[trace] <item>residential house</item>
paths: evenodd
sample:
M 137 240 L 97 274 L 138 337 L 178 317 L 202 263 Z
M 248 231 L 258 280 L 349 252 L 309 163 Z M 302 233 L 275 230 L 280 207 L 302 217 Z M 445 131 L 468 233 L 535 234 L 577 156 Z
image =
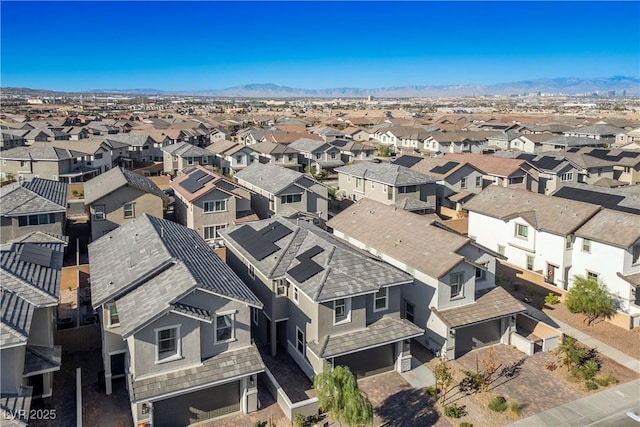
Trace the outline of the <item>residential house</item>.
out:
M 624 132 L 624 129 L 607 124 L 594 124 L 594 125 L 579 127 L 564 132 L 564 136 L 582 137 L 593 138 L 591 139 L 602 140 L 608 144 L 616 143 L 616 136 Z
M 314 174 L 318 174 L 325 169 L 328 174 L 333 174 L 336 167 L 344 166 L 344 162 L 341 159 L 341 154 L 340 149 L 326 142 L 307 138 L 300 138 L 288 145 L 299 152 L 298 159 L 305 171 L 315 170 Z
M 218 141 L 227 140 L 231 139 L 232 132 L 228 130 L 223 127 L 212 127 L 209 132 L 209 143 L 212 144 Z
M 626 145 L 632 144 L 640 141 L 640 128 L 639 128 L 628 131 L 620 132 L 616 137 L 616 142 L 612 145 L 618 148 L 625 148 Z
M 423 330 L 400 316 L 402 286 L 410 286 L 414 279 L 408 274 L 348 247 L 324 231 L 308 223 L 279 218 L 264 220 L 236 227 L 222 233 L 227 251 L 227 262 L 264 304 L 263 312 L 256 312 L 252 328 L 258 341 L 269 346 L 272 355 L 282 351 L 287 352 L 309 378 L 323 371 L 325 366 L 347 366 L 358 377 L 394 370 L 401 372 L 411 369 L 410 339 L 424 334 Z
M 215 166 L 219 167 L 225 174 L 234 173 L 241 170 L 255 162 L 259 162 L 259 152 L 254 149 L 252 144 L 251 146 L 243 145 L 233 141 L 228 141 L 218 141 L 206 148 L 208 150 L 216 155 L 215 162 Z
M 640 185 L 628 186 L 617 188 L 607 188 L 590 185 L 583 183 L 566 183 L 553 193 L 552 196 L 556 197 L 599 205 L 607 209 L 636 214 L 640 216 Z
M 531 189 L 532 183 L 532 178 L 529 172 L 533 167 L 524 160 L 520 159 L 512 159 L 502 158 L 490 155 L 475 154 L 467 153 L 463 154 L 445 153 L 444 156 L 445 160 L 463 162 L 469 163 L 486 174 L 482 178 L 495 185 L 506 187 Z
M 0 245 L 0 314 L 1 320 L 0 333 L 0 357 L 1 365 L 0 388 L 3 416 L 2 425 L 28 425 L 30 417 L 36 420 L 37 416 L 31 409 L 32 399 L 50 397 L 52 393 L 54 372 L 59 371 L 61 366 L 61 347 L 54 344 L 55 321 L 60 288 L 60 280 L 65 242 L 41 232 L 34 232 L 17 241 Z
M 445 208 L 461 211 L 465 202 L 469 200 L 486 186 L 483 178 L 484 172 L 469 163 L 453 161 L 442 158 L 427 158 L 415 156 L 403 156 L 396 159 L 393 163 L 397 165 L 406 166 L 413 170 L 432 177 L 436 180 L 436 199 L 440 214 L 444 214 L 443 206 Z
M 345 135 L 345 137 L 351 139 L 355 141 L 362 142 L 369 141 L 371 136 L 369 130 L 357 127 L 348 127 L 342 131 Z
M 100 170 L 85 163 L 92 157 L 89 153 L 54 147 L 26 146 L 0 151 L 0 158 L 2 162 L 2 171 L 0 175 L 3 181 L 10 175 L 19 181 L 40 178 L 57 181 L 82 182 L 98 174 Z
M 197 231 L 206 241 L 213 243 L 219 239 L 219 231 L 226 228 L 242 222 L 259 220 L 251 209 L 251 202 L 252 192 L 232 181 L 203 167 L 199 166 L 193 170 L 178 177 L 171 184 L 175 197 L 175 213 L 177 222 Z
M 0 187 L 0 203 L 2 207 L 0 215 L 0 243 L 4 243 L 27 235 L 37 231 L 43 232 L 58 236 L 64 236 L 66 229 L 67 195 L 67 183 L 37 178 L 30 181 L 16 182 Z
M 168 203 L 168 198 L 156 184 L 148 178 L 125 169 L 117 167 L 86 182 L 84 186 L 84 202 L 89 214 L 91 227 L 91 237 L 94 241 L 116 228 L 134 220 L 144 214 L 148 214 L 159 218 L 163 217 L 164 208 Z
M 558 153 L 552 152 L 549 154 L 554 155 L 562 156 L 581 168 L 578 182 L 583 182 L 589 184 L 594 184 L 602 179 L 611 180 L 615 179 L 616 175 L 616 162 L 604 155 L 591 155 L 589 154 L 595 149 L 589 148 L 571 148 Z
M 355 201 L 365 198 L 369 198 L 388 205 L 393 205 L 399 208 L 421 213 L 434 213 L 436 208 L 436 187 L 434 178 L 400 165 L 389 163 L 359 162 L 337 168 L 339 192 L 343 197 Z
M 169 145 L 162 148 L 163 158 L 164 172 L 173 176 L 182 174 L 198 165 L 215 165 L 215 155 L 211 151 L 194 145 L 188 142 L 180 142 L 175 144 Z
M 234 177 L 239 184 L 255 192 L 252 196 L 251 202 L 253 211 L 262 219 L 268 218 L 274 215 L 283 216 L 293 215 L 312 218 L 321 222 L 328 219 L 328 188 L 308 175 L 282 167 L 269 164 L 255 163 L 235 174 Z
M 451 132 L 432 132 L 420 148 L 427 152 L 444 153 L 482 153 L 485 147 L 488 135 L 486 131 L 455 131 Z
M 580 177 L 581 167 L 562 156 L 544 155 L 539 155 L 527 153 L 516 154 L 514 158 L 524 160 L 534 167 L 529 169 L 529 173 L 532 179 L 532 184 L 529 191 L 537 192 L 543 194 L 549 194 L 554 191 L 564 183 L 571 182 L 578 182 Z
M 425 334 L 416 340 L 437 355 L 447 359 L 454 359 L 473 349 L 499 342 L 509 344 L 515 328 L 517 315 L 525 311 L 525 307 L 503 289 L 495 286 L 495 270 L 497 253 L 491 251 L 470 239 L 444 229 L 430 216 L 419 216 L 367 199 L 363 199 L 332 218 L 326 225 L 332 228 L 336 236 L 361 249 L 365 250 L 414 277 L 414 283 L 401 288 L 401 312 L 403 317 L 425 330 Z
M 6 150 L 17 147 L 24 147 L 26 144 L 26 139 L 22 136 L 15 134 L 4 129 L 0 130 L 0 150 Z
M 186 425 L 238 411 L 249 413 L 258 409 L 257 374 L 264 371 L 264 364 L 251 339 L 251 311 L 262 309 L 262 303 L 208 245 L 197 232 L 179 224 L 145 214 L 91 243 L 89 249 L 93 308 L 100 310 L 102 322 L 102 351 L 107 395 L 113 392 L 113 378 L 126 377 L 134 425 L 172 426 Z
M 107 139 L 124 143 L 128 145 L 128 157 L 135 162 L 142 162 L 163 161 L 163 155 L 162 148 L 170 144 L 170 140 L 167 136 L 161 137 L 155 137 L 145 134 L 135 134 L 133 132 L 114 135 L 109 135 Z
M 548 138 L 539 142 L 540 145 L 537 153 L 553 151 L 559 151 L 571 149 L 578 149 L 583 147 L 604 148 L 608 143 L 604 140 L 581 136 L 555 136 L 552 138 Z M 527 140 L 522 138 L 520 139 L 525 141 Z M 531 139 L 530 138 L 527 135 L 527 139 Z
M 300 153 L 290 145 L 272 143 L 270 142 L 262 142 L 251 145 L 250 148 L 259 153 L 259 163 L 267 163 L 299 171 L 300 165 L 298 158 Z
M 376 149 L 372 146 L 363 144 L 355 140 L 333 140 L 330 144 L 340 150 L 340 158 L 344 164 L 356 161 L 371 160 L 374 158 Z
M 464 206 L 469 211 L 468 234 L 480 244 L 496 251 L 506 257 L 507 262 L 517 267 L 537 273 L 544 278 L 544 282 L 563 290 L 567 290 L 571 282 L 572 254 L 574 250 L 575 232 L 600 210 L 600 206 L 572 200 L 549 196 L 518 189 L 505 188 L 498 186 L 489 186 Z
M 98 174 L 107 171 L 113 166 L 114 152 L 118 155 L 124 144 L 118 142 L 95 138 L 74 141 L 72 140 L 65 141 L 57 140 L 45 142 L 32 143 L 31 147 L 52 147 L 69 150 L 71 152 L 79 152 L 86 153 L 83 163 L 84 168 L 93 168 Z
M 584 150 L 575 151 L 590 157 L 594 157 L 601 160 L 610 162 L 613 166 L 613 179 L 625 184 L 632 185 L 640 183 L 640 152 L 633 150 L 609 149 L 582 149 Z

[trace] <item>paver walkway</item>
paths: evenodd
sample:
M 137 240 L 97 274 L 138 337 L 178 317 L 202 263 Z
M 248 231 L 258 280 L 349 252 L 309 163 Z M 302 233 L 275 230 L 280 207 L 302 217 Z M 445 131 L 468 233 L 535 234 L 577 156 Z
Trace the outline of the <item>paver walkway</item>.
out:
M 638 405 L 640 398 L 640 381 L 635 380 L 591 395 L 515 422 L 508 425 L 514 427 L 545 426 L 555 426 L 559 427 L 572 426 L 588 426 L 617 413 L 628 410 Z
M 523 302 L 527 307 L 527 313 L 535 318 L 543 321 L 558 329 L 566 335 L 570 335 L 589 347 L 596 348 L 601 353 L 620 364 L 636 372 L 640 373 L 640 360 L 634 358 L 602 342 L 579 330 L 559 320 L 548 314 Z

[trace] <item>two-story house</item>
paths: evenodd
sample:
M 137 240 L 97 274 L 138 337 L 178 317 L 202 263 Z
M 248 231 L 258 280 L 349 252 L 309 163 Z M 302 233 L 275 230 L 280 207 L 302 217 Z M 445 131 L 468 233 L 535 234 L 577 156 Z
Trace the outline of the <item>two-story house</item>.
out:
M 593 184 L 603 180 L 614 180 L 616 176 L 616 169 L 615 171 L 616 162 L 606 156 L 591 155 L 592 151 L 598 152 L 601 150 L 596 150 L 588 148 L 570 148 L 564 151 L 550 154 L 564 157 L 580 168 L 578 182 Z
M 254 192 L 251 199 L 252 209 L 262 219 L 268 218 L 275 215 L 282 216 L 288 216 L 307 217 L 321 222 L 328 220 L 328 191 L 327 187 L 310 176 L 287 168 L 269 164 L 255 163 L 235 174 L 234 178 L 238 183 Z
M 362 199 L 332 218 L 327 225 L 333 229 L 334 235 L 357 247 L 377 256 L 386 262 L 414 276 L 414 283 L 401 288 L 401 312 L 403 317 L 425 330 L 425 334 L 419 338 L 418 342 L 445 359 L 453 359 L 473 349 L 499 342 L 509 344 L 515 328 L 517 315 L 525 311 L 525 307 L 503 289 L 495 286 L 496 253 L 470 239 L 444 229 L 432 217 L 415 215 L 372 200 Z
M 163 217 L 164 208 L 168 203 L 168 198 L 156 184 L 148 178 L 125 169 L 116 167 L 86 182 L 84 186 L 84 203 L 89 212 L 91 227 L 91 238 L 95 240 L 114 229 L 137 218 L 145 213 L 159 218 Z
M 436 208 L 436 179 L 398 164 L 388 163 L 358 162 L 338 168 L 337 167 L 339 191 L 343 197 L 356 201 L 363 198 L 367 198 L 404 209 L 421 213 L 433 213 Z
M 425 139 L 422 146 L 418 147 L 428 152 L 445 153 L 482 153 L 487 141 L 487 131 L 454 131 L 452 132 L 434 132 L 430 133 L 429 137 Z
M 60 370 L 61 362 L 61 347 L 54 345 L 54 333 L 56 326 L 56 317 L 60 286 L 60 276 L 62 267 L 64 242 L 45 233 L 34 232 L 16 241 L 0 245 L 0 319 L 0 364 L 1 368 L 0 391 L 2 398 L 2 411 L 7 411 L 4 415 L 2 424 L 14 425 L 27 425 L 31 413 L 30 408 L 32 399 L 41 397 L 45 398 L 52 395 L 54 372 Z M 14 418 L 12 424 L 8 416 Z
M 369 160 L 373 160 L 376 149 L 372 146 L 363 144 L 355 140 L 354 141 L 348 140 L 335 140 L 329 143 L 340 150 L 341 159 L 345 164 L 356 161 Z
M 175 176 L 183 173 L 187 170 L 193 168 L 198 165 L 214 165 L 215 161 L 215 154 L 203 148 L 194 145 L 188 142 L 180 142 L 178 143 L 166 146 L 161 149 L 163 153 L 163 164 L 164 172 Z
M 240 144 L 236 142 L 223 140 L 224 141 L 218 141 L 206 148 L 216 155 L 215 166 L 219 167 L 225 174 L 233 173 L 237 172 L 254 163 L 259 161 L 260 153 L 251 146 Z
M 161 426 L 186 425 L 238 411 L 248 413 L 257 410 L 257 374 L 265 370 L 258 351 L 251 341 L 251 311 L 262 309 L 262 303 L 208 245 L 197 232 L 174 222 L 144 215 L 89 244 L 93 308 L 100 310 L 102 322 L 102 351 L 107 395 L 113 391 L 113 377 L 126 376 L 134 424 Z
M 519 153 L 514 158 L 524 160 L 533 167 L 528 170 L 531 177 L 531 182 L 530 191 L 537 192 L 541 194 L 550 194 L 565 183 L 579 181 L 581 170 L 580 166 L 561 156 L 545 155 L 539 155 L 527 153 Z
M 601 140 L 610 144 L 616 142 L 616 136 L 625 131 L 624 129 L 607 124 L 594 124 L 594 125 L 579 127 L 564 132 L 564 136 L 571 136 L 593 138 L 591 139 Z
M 4 181 L 9 175 L 20 181 L 35 178 L 40 178 L 58 181 L 81 182 L 98 174 L 99 170 L 85 164 L 86 160 L 92 156 L 88 153 L 54 147 L 32 146 L 26 146 L 0 151 L 0 158 L 2 162 L 2 171 L 0 175 Z
M 296 171 L 300 171 L 300 164 L 298 159 L 299 155 L 298 151 L 290 145 L 267 142 L 262 142 L 251 145 L 250 149 L 252 149 L 259 153 L 259 163 L 267 163 L 283 167 L 292 169 Z
M 251 198 L 253 192 L 222 176 L 202 167 L 198 167 L 190 172 L 180 176 L 171 183 L 175 196 L 175 213 L 177 222 L 197 231 L 207 242 L 215 242 L 219 237 L 219 231 L 242 222 L 259 220 L 257 216 L 251 209 Z
M 539 194 L 519 189 L 512 189 L 495 186 L 489 186 L 465 205 L 469 213 L 468 234 L 481 244 L 496 251 L 506 257 L 506 261 L 514 266 L 540 274 L 546 283 L 557 287 L 562 290 L 567 290 L 571 280 L 572 254 L 574 250 L 575 232 L 602 208 L 597 205 Z
M 0 187 L 0 203 L 1 207 L 0 218 L 0 243 L 5 243 L 36 231 L 40 231 L 58 236 L 64 236 L 66 229 L 67 195 L 68 184 L 62 182 L 35 178 L 30 181 L 16 182 Z
M 315 170 L 315 174 L 319 174 L 322 170 L 326 170 L 329 174 L 333 173 L 335 168 L 345 164 L 341 159 L 340 149 L 327 142 L 306 138 L 300 138 L 288 145 L 299 152 L 298 158 L 300 163 L 305 171 Z
M 128 145 L 128 158 L 136 162 L 142 162 L 163 161 L 163 155 L 162 148 L 166 146 L 170 145 L 170 140 L 166 135 L 153 137 L 143 133 L 139 134 L 131 132 L 123 134 L 109 135 L 107 139 L 117 141 Z M 144 130 L 139 131 L 144 133 Z
M 444 158 L 451 161 L 466 162 L 481 170 L 485 173 L 483 179 L 495 185 L 512 188 L 523 188 L 530 190 L 532 186 L 532 177 L 529 171 L 534 167 L 522 159 L 511 159 L 493 156 L 494 155 L 465 153 L 464 154 L 454 153 L 445 153 Z
M 401 286 L 411 286 L 413 277 L 373 257 L 368 257 L 345 245 L 326 232 L 308 223 L 278 218 L 245 224 L 223 232 L 222 236 L 227 250 L 227 262 L 264 304 L 264 310 L 253 319 L 254 336 L 262 343 L 268 345 L 273 356 L 280 351 L 287 351 L 309 378 L 324 370 L 325 364 L 347 366 L 359 377 L 394 369 L 401 372 L 411 369 L 409 340 L 425 333 L 422 329 L 400 318 Z

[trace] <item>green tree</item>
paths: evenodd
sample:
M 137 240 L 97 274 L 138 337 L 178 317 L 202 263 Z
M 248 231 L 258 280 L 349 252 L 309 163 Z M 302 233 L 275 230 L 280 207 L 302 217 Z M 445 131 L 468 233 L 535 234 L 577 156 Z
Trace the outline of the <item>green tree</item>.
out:
M 447 394 L 453 378 L 452 375 L 451 369 L 445 361 L 441 361 L 434 369 L 433 371 L 436 383 L 436 393 L 440 393 L 441 404 L 444 405 L 445 403 Z
M 356 379 L 348 367 L 340 366 L 333 368 L 326 364 L 323 371 L 314 377 L 314 388 L 318 391 L 319 405 L 321 410 L 329 412 L 332 418 L 342 424 L 343 423 L 349 426 L 371 425 L 373 422 L 373 406 L 367 397 L 359 390 Z
M 566 306 L 573 313 L 583 313 L 585 316 L 585 321 L 590 325 L 597 319 L 601 317 L 606 318 L 612 317 L 615 313 L 615 308 L 612 300 L 609 295 L 606 285 L 596 279 L 591 277 L 587 278 L 583 276 L 575 276 L 573 286 L 568 293 L 565 300 Z
M 558 350 L 563 356 L 563 361 L 569 371 L 573 367 L 579 367 L 586 356 L 586 352 L 577 345 L 577 339 L 569 335 L 563 335 L 562 343 L 558 346 Z

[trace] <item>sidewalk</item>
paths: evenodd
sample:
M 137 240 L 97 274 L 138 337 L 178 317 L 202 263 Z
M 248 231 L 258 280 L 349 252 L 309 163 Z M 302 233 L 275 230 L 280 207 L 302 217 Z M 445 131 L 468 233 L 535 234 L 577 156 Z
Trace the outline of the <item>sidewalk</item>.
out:
M 565 323 L 560 321 L 545 313 L 523 302 L 522 302 L 527 308 L 527 312 L 530 316 L 543 321 L 558 329 L 566 335 L 571 335 L 582 343 L 590 347 L 595 348 L 601 353 L 620 364 L 636 372 L 640 373 L 640 360 L 634 358 L 602 342 L 579 330 Z
M 515 422 L 508 425 L 512 427 L 555 426 L 561 427 L 570 426 L 588 426 L 605 420 L 613 415 L 624 412 L 637 407 L 640 400 L 640 381 L 635 380 L 591 395 Z
M 435 386 L 435 378 L 433 374 L 429 368 L 414 357 L 412 357 L 412 369 L 409 371 L 401 373 L 400 374 L 410 385 L 417 389 L 423 389 L 429 386 Z

